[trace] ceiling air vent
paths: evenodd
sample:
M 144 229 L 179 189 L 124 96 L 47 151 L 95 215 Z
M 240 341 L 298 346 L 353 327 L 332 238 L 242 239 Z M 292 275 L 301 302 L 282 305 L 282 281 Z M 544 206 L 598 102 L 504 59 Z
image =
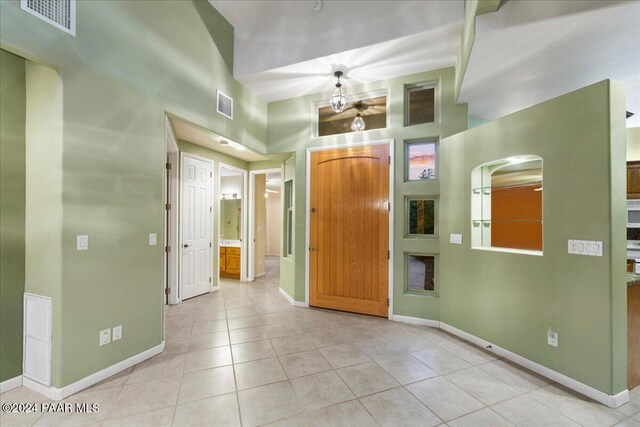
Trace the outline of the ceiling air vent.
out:
M 233 119 L 233 99 L 219 90 L 217 90 L 217 112 L 230 119 Z
M 20 0 L 21 8 L 28 12 L 46 22 L 74 36 L 76 31 L 75 13 L 76 9 L 76 0 Z

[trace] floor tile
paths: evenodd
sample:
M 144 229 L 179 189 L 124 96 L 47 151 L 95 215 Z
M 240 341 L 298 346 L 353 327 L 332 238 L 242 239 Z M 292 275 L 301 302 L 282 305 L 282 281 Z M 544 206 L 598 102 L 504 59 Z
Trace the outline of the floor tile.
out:
M 632 418 L 630 418 L 620 423 L 615 425 L 615 427 L 640 427 L 640 421 L 638 421 Z
M 258 314 L 256 312 L 252 305 L 249 305 L 251 306 L 228 309 L 226 311 L 226 315 L 228 319 L 242 317 L 250 316 L 254 316 Z
M 343 344 L 341 345 L 332 346 L 319 349 L 320 352 L 329 363 L 335 369 L 366 362 L 371 360 L 365 353 L 358 348 L 350 344 Z
M 229 336 L 227 331 L 219 331 L 221 332 L 206 333 L 208 334 L 192 335 L 189 346 L 188 351 L 224 346 L 229 345 Z
M 440 418 L 446 421 L 454 419 L 484 407 L 482 403 L 453 384 L 443 377 L 436 377 L 406 386 L 407 389 Z
M 355 396 L 346 385 L 334 371 L 329 371 L 298 378 L 292 379 L 291 383 L 305 411 L 310 412 L 325 407 L 355 399 Z
M 289 418 L 302 412 L 302 409 L 295 393 L 291 385 L 288 381 L 283 381 L 272 384 L 241 391 L 238 394 L 243 425 L 246 426 L 257 426 L 272 422 Z
M 364 363 L 343 368 L 336 371 L 337 373 L 357 397 L 360 397 L 386 390 L 401 385 L 396 381 L 383 369 L 373 362 Z
M 464 360 L 473 365 L 476 365 L 493 361 L 499 359 L 495 355 L 477 346 L 463 342 L 456 343 L 448 343 L 442 347 Z
M 522 393 L 505 384 L 498 379 L 475 367 L 455 372 L 446 376 L 447 379 L 486 405 L 492 405 L 501 401 L 507 400 Z
M 533 391 L 529 395 L 530 397 L 562 414 L 566 417 L 585 427 L 608 425 L 612 425 L 624 420 L 627 416 L 613 409 L 587 399 L 572 392 L 570 392 L 559 386 L 550 385 Z
M 534 400 L 527 395 L 523 395 L 494 405 L 492 409 L 499 413 L 503 417 L 517 426 L 522 427 L 529 427 L 552 426 L 562 427 L 567 426 L 579 426 L 577 424 L 548 407 Z
M 230 338 L 231 344 L 238 344 L 248 342 L 269 339 L 263 327 L 261 326 L 247 328 L 237 329 L 229 331 Z
M 351 401 L 332 406 L 315 411 L 308 414 L 309 421 L 312 426 L 325 427 L 361 427 L 376 426 L 377 424 L 369 413 L 358 400 Z
M 443 375 L 463 369 L 471 367 L 472 365 L 448 351 L 442 348 L 433 348 L 412 353 L 412 355 L 438 373 Z
M 231 393 L 197 401 L 178 405 L 175 412 L 174 425 L 179 427 L 186 426 L 213 425 L 222 427 L 227 426 L 241 426 L 240 421 L 236 393 Z
M 252 316 L 248 316 L 228 319 L 228 326 L 229 330 L 261 326 L 262 322 L 259 316 L 256 315 Z
M 233 366 L 222 367 L 198 371 L 184 374 L 181 385 L 178 402 L 182 403 L 234 392 L 235 390 L 235 380 Z
M 490 408 L 485 408 L 448 422 L 447 424 L 451 427 L 509 427 L 514 425 L 508 421 Z
M 122 387 L 127 382 L 128 378 L 132 371 L 133 371 L 134 367 L 130 367 L 106 379 L 91 387 L 89 390 L 100 390 L 113 387 Z
M 172 425 L 175 409 L 174 407 L 169 407 L 126 417 L 109 420 L 104 424 L 104 427 L 132 427 L 147 426 L 168 427 Z
M 109 388 L 103 390 L 87 391 L 73 395 L 59 402 L 63 404 L 85 404 L 89 405 L 94 404 L 98 405 L 100 411 L 92 412 L 44 412 L 34 425 L 38 426 L 71 426 L 101 425 L 107 415 L 111 412 L 118 411 L 116 404 L 120 392 L 120 388 Z
M 290 418 L 285 419 L 263 425 L 266 427 L 306 427 L 311 425 L 306 415 L 303 413 Z
M 479 365 L 478 368 L 487 373 L 499 379 L 503 382 L 515 389 L 525 393 L 547 385 L 549 382 L 544 378 L 534 373 L 505 360 L 498 360 L 490 363 Z
M 263 359 L 276 356 L 276 354 L 269 340 L 264 340 L 260 341 L 256 341 L 239 344 L 235 344 L 231 346 L 234 363 L 241 363 L 259 359 Z
M 217 367 L 231 365 L 232 363 L 231 351 L 229 346 L 225 346 L 223 347 L 217 347 L 208 349 L 198 350 L 187 353 L 187 357 L 184 370 L 185 373 Z
M 181 379 L 181 375 L 175 376 L 153 380 L 140 383 L 128 384 L 123 388 L 119 395 L 118 400 L 114 407 L 118 409 L 108 414 L 108 418 L 123 417 L 176 405 Z
M 135 366 L 127 381 L 128 384 L 145 381 L 152 379 L 165 377 L 180 374 L 183 372 L 187 355 L 184 353 L 167 355 L 161 354 L 153 357 Z
M 381 426 L 395 427 L 396 426 L 433 426 L 441 424 L 442 420 L 439 418 L 404 388 L 400 387 L 365 397 L 361 399 L 361 402 L 374 418 Z
M 236 382 L 238 390 L 240 390 L 263 385 L 288 379 L 277 357 L 269 359 L 263 359 L 234 365 L 234 369 L 236 374 Z
M 317 350 L 312 350 L 279 356 L 280 361 L 289 379 L 302 376 L 309 375 L 324 371 L 330 370 L 332 368 Z
M 401 384 L 404 385 L 434 377 L 439 375 L 439 374 L 409 354 L 403 356 L 389 359 L 378 360 L 377 363 Z
M 265 326 L 266 334 L 271 338 L 276 338 L 291 335 L 301 334 L 304 331 L 297 326 L 293 324 L 287 324 L 280 323 L 276 324 L 270 325 Z
M 317 330 L 319 331 L 305 332 L 305 336 L 318 348 L 328 347 L 347 343 L 347 340 L 337 335 L 334 331 L 330 330 Z
M 281 337 L 271 339 L 271 343 L 276 353 L 280 355 L 298 352 L 315 349 L 314 345 L 302 334 L 298 334 L 296 335 L 289 335 Z
M 195 322 L 192 327 L 191 332 L 192 335 L 197 335 L 216 332 L 227 331 L 227 323 L 225 319 L 220 320 L 216 320 L 205 322 Z
M 616 407 L 617 411 L 622 413 L 630 417 L 636 415 L 636 414 L 640 416 L 640 395 L 633 393 L 629 393 L 629 402 L 617 408 Z

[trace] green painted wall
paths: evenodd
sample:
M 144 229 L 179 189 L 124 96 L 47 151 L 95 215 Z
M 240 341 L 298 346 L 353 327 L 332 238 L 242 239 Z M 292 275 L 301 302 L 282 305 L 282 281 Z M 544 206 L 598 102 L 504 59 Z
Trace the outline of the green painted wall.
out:
M 444 139 L 441 148 L 441 231 L 446 237 L 451 233 L 463 233 L 464 245 L 442 244 L 441 249 L 441 321 L 465 331 L 609 394 L 615 394 L 626 389 L 626 343 L 625 216 L 625 163 L 624 93 L 620 84 L 604 81 Z M 543 183 L 544 256 L 535 256 L 475 250 L 470 249 L 471 170 L 485 162 L 522 154 L 537 155 L 543 157 Z M 568 255 L 567 239 L 599 240 L 604 242 L 604 257 Z M 546 344 L 546 333 L 549 326 L 555 327 L 559 334 L 559 348 L 554 348 Z
M 0 382 L 22 375 L 22 328 L 15 326 L 21 324 L 23 313 L 23 295 L 25 283 L 25 158 L 26 84 L 24 59 L 0 49 L 0 240 Z
M 314 103 L 328 99 L 329 94 L 315 94 L 293 99 L 270 103 L 268 107 L 268 148 L 270 153 L 295 152 L 295 261 L 292 267 L 286 259 L 281 264 L 281 280 L 284 288 L 288 293 L 293 285 L 295 289 L 290 295 L 297 301 L 305 301 L 305 237 L 306 165 L 306 148 L 330 146 L 367 141 L 395 139 L 393 151 L 395 158 L 394 209 L 395 213 L 394 234 L 394 314 L 427 318 L 439 318 L 438 295 L 426 295 L 404 294 L 404 252 L 411 252 L 439 254 L 440 239 L 404 239 L 403 221 L 405 196 L 438 195 L 440 191 L 439 181 L 404 183 L 404 141 L 422 138 L 443 138 L 467 129 L 467 105 L 456 105 L 453 100 L 454 68 L 447 68 L 354 87 L 347 87 L 348 94 L 356 94 L 389 89 L 389 103 L 390 127 L 356 134 L 344 134 L 319 138 L 313 136 L 311 132 L 315 112 Z M 440 120 L 435 123 L 404 127 L 404 85 L 422 82 L 439 82 L 439 93 Z
M 0 46 L 35 62 L 48 65 L 59 71 L 62 87 L 63 113 L 61 127 L 62 152 L 58 170 L 61 177 L 62 207 L 51 209 L 63 219 L 60 236 L 61 260 L 52 271 L 42 270 L 42 276 L 52 275 L 57 280 L 32 282 L 44 294 L 54 298 L 53 350 L 53 387 L 62 387 L 161 343 L 163 338 L 163 251 L 161 245 L 147 246 L 148 233 L 157 233 L 162 240 L 165 111 L 263 153 L 266 149 L 266 104 L 234 80 L 230 71 L 228 46 L 219 50 L 216 42 L 233 39 L 229 25 L 220 25 L 217 13 L 204 1 L 123 2 L 103 1 L 82 1 L 77 4 L 77 37 L 72 37 L 20 10 L 18 0 L 0 1 Z M 234 97 L 234 121 L 214 112 L 216 88 Z M 98 331 L 117 325 L 123 325 L 123 339 L 102 347 L 98 347 Z M 89 251 L 75 251 L 77 234 L 89 234 Z
M 284 182 L 291 180 L 293 184 L 293 192 L 295 195 L 296 183 L 296 158 L 295 154 L 286 160 L 283 166 L 282 194 L 283 208 L 282 225 L 283 235 L 282 250 L 280 266 L 280 287 L 289 295 L 293 297 L 296 295 L 296 278 L 295 271 L 296 267 L 295 258 L 296 248 L 294 242 L 294 251 L 292 255 L 287 255 L 287 247 L 285 241 L 285 231 L 287 227 L 286 209 L 284 209 L 285 192 Z M 294 199 L 293 219 L 295 225 L 296 223 L 296 201 Z M 304 286 L 302 296 L 298 301 L 304 301 Z M 292 234 L 293 240 L 295 243 L 295 228 Z M 304 201 L 302 205 L 304 211 Z
M 627 128 L 627 161 L 640 160 L 640 127 L 634 128 Z

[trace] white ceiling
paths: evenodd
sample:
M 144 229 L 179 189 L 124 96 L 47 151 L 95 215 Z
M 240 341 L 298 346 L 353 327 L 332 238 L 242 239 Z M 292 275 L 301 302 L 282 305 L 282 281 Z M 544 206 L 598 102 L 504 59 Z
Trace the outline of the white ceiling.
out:
M 544 8 L 540 7 L 541 2 L 529 0 L 509 0 L 498 12 L 481 16 L 477 20 L 476 37 L 458 102 L 469 102 L 469 116 L 492 120 L 602 80 L 609 79 L 620 81 L 625 85 L 628 110 L 636 114 L 626 122 L 628 127 L 640 126 L 640 2 L 598 1 L 564 1 L 544 2 Z
M 188 142 L 249 162 L 265 160 L 270 158 L 253 151 L 238 143 L 230 140 L 210 131 L 185 121 L 172 117 L 170 119 L 174 129 L 176 138 Z M 222 145 L 221 141 L 226 141 L 230 145 Z
M 234 26 L 235 36 L 234 73 L 237 78 L 343 52 L 395 39 L 461 22 L 463 18 L 463 0 L 441 0 L 419 1 L 384 0 L 368 1 L 356 0 L 324 1 L 320 12 L 313 12 L 314 0 L 208 0 Z

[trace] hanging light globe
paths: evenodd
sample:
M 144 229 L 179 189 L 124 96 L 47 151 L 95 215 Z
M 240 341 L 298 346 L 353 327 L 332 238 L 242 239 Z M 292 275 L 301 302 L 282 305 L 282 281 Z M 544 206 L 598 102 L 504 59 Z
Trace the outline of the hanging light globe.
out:
M 359 132 L 364 130 L 365 128 L 365 123 L 362 117 L 361 116 L 360 112 L 358 112 L 351 125 L 351 130 L 354 132 Z
M 338 80 L 335 86 L 334 92 L 330 99 L 330 106 L 334 112 L 339 113 L 343 111 L 347 103 L 347 98 L 344 94 L 340 81 L 340 77 L 344 74 L 340 71 L 335 71 L 334 75 Z

